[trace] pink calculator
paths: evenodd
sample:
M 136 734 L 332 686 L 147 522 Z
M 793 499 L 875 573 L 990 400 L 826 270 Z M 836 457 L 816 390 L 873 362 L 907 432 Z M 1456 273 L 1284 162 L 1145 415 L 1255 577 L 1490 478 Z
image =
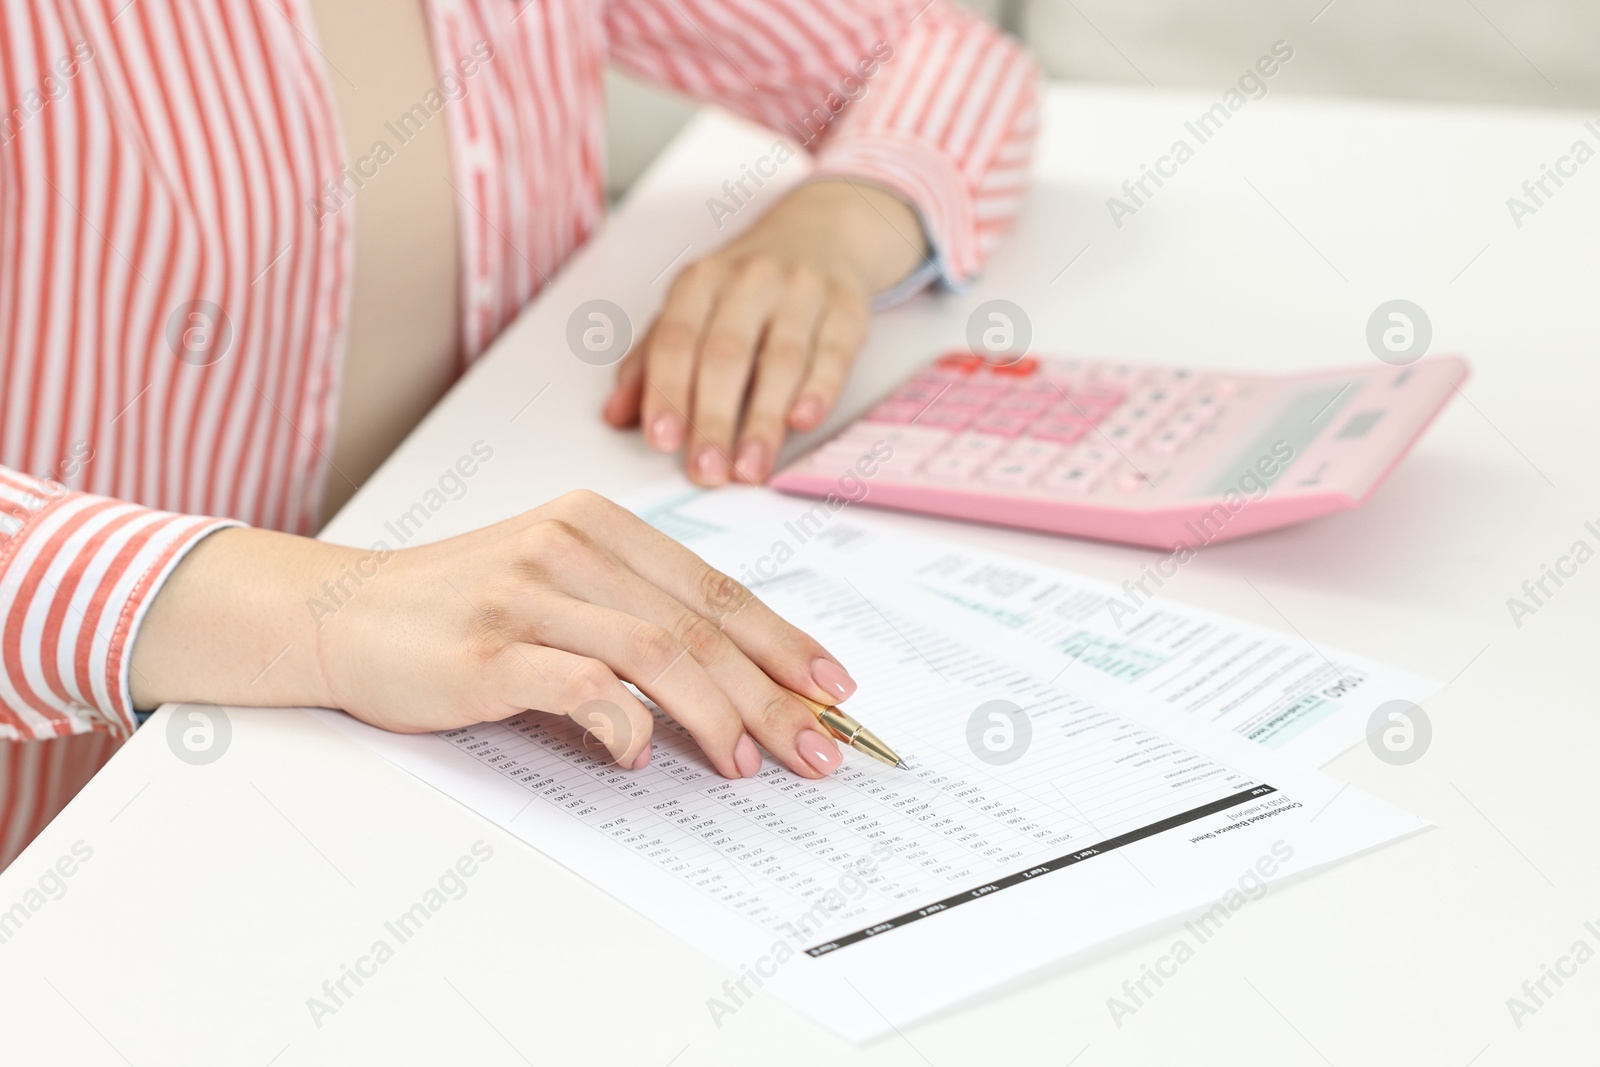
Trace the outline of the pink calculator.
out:
M 1468 376 L 1468 363 L 1458 356 L 1433 357 L 1403 366 L 1380 364 L 1284 376 L 1241 374 L 1071 358 L 1025 357 L 1003 365 L 960 352 L 936 359 L 859 420 L 773 478 L 772 486 L 791 493 L 842 498 L 893 508 L 1160 548 L 1198 547 L 1360 506 L 1386 477 Z

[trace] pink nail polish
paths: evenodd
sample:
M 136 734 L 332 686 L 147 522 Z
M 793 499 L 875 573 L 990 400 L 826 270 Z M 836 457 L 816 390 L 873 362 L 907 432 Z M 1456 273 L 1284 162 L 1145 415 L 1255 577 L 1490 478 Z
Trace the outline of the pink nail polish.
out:
M 848 699 L 856 690 L 856 684 L 840 666 L 831 660 L 819 656 L 811 665 L 812 677 L 817 684 L 838 700 Z
M 748 778 L 754 777 L 761 770 L 762 760 L 761 755 L 754 741 L 747 734 L 742 736 L 735 748 L 734 755 L 735 764 L 743 777 Z
M 817 397 L 808 395 L 800 399 L 795 405 L 791 413 L 791 422 L 799 428 L 808 429 L 816 425 L 821 419 L 823 415 L 823 406 L 821 400 Z
M 766 443 L 758 440 L 750 440 L 741 446 L 735 463 L 735 467 L 740 477 L 747 482 L 758 483 L 764 480 L 768 472 L 768 449 Z
M 648 743 L 645 747 L 635 759 L 631 769 L 637 770 L 642 769 L 648 765 L 653 754 L 653 743 Z
M 821 774 L 830 774 L 842 764 L 842 756 L 833 740 L 814 730 L 805 730 L 800 733 L 796 742 L 797 750 L 806 763 Z
M 728 473 L 727 461 L 720 451 L 711 446 L 706 446 L 699 451 L 694 460 L 696 473 L 702 482 L 713 485 L 721 485 L 727 481 Z
M 650 439 L 653 446 L 662 451 L 674 451 L 682 445 L 683 433 L 682 420 L 675 414 L 669 412 L 658 415 L 652 423 L 650 430 Z

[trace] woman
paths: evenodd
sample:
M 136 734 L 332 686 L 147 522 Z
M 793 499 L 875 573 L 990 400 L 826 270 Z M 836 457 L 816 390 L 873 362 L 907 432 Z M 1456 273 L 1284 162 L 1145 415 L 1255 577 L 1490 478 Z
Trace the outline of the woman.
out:
M 624 363 L 603 417 L 621 428 L 641 423 L 654 448 L 684 454 L 689 475 L 704 485 L 763 480 L 786 430 L 814 427 L 833 405 L 864 335 L 870 301 L 969 278 L 1012 215 L 1022 188 L 1035 117 L 1035 72 L 1028 58 L 988 26 L 940 0 L 526 0 L 0 0 L 0 211 L 0 866 L 14 856 L 134 729 L 136 711 L 168 701 L 335 707 L 390 730 L 435 730 L 533 709 L 579 717 L 627 768 L 648 762 L 650 714 L 622 683 L 631 681 L 689 729 L 724 776 L 753 775 L 763 748 L 796 773 L 817 778 L 839 765 L 839 751 L 786 689 L 833 702 L 854 690 L 847 672 L 819 645 L 674 543 L 594 494 L 572 494 L 483 531 L 396 553 L 379 580 L 327 619 L 305 611 L 308 598 L 362 553 L 309 538 L 596 227 L 602 215 L 603 63 L 609 61 L 782 130 L 817 156 L 816 174 L 726 249 L 682 270 L 645 339 Z M 594 719 L 595 700 L 623 710 L 623 727 Z

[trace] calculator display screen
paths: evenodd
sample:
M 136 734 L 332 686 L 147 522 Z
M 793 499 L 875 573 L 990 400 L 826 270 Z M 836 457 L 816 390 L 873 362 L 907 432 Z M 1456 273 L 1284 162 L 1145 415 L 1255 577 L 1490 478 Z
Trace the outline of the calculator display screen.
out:
M 1365 379 L 1325 381 L 1289 397 L 1273 418 L 1252 437 L 1247 445 L 1216 467 L 1212 476 L 1198 483 L 1197 496 L 1219 497 L 1231 491 L 1239 491 L 1242 479 L 1250 486 L 1260 482 L 1266 489 L 1274 485 L 1314 441 L 1336 422 L 1339 412 L 1358 394 Z

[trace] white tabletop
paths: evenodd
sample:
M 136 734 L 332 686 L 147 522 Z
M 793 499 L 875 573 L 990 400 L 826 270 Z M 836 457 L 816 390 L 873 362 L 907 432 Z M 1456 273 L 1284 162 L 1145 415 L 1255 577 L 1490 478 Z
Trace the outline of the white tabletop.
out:
M 1600 865 L 1592 784 L 1600 740 L 1588 670 L 1600 613 L 1600 563 L 1585 564 L 1518 628 L 1505 603 L 1581 538 L 1600 548 L 1600 475 L 1593 460 L 1600 267 L 1600 160 L 1586 163 L 1517 227 L 1505 202 L 1581 139 L 1600 144 L 1577 113 L 1384 107 L 1274 98 L 1250 103 L 1118 229 L 1105 199 L 1164 152 L 1216 97 L 1058 87 L 1050 95 L 1037 179 L 1020 228 L 970 293 L 924 296 L 879 317 L 843 407 L 853 414 L 930 353 L 961 343 L 967 314 L 981 300 L 1003 296 L 1029 312 L 1036 350 L 1274 371 L 1370 361 L 1365 323 L 1380 302 L 1405 297 L 1431 316 L 1435 350 L 1467 353 L 1476 376 L 1368 507 L 1297 528 L 1207 549 L 1167 587 L 1171 595 L 1452 681 L 1427 707 L 1436 736 L 1420 762 L 1391 767 L 1358 746 L 1327 771 L 1436 822 L 1436 829 L 1268 893 L 1119 1028 L 1106 1003 L 1172 940 L 1143 934 L 864 1048 L 852 1047 L 769 996 L 716 1027 L 705 1007 L 729 973 L 516 839 L 297 711 L 237 711 L 228 751 L 207 767 L 177 760 L 159 718 L 142 730 L 0 879 L 0 910 L 19 902 L 62 856 L 91 854 L 0 948 L 0 1060 L 17 1064 L 582 1063 L 976 1063 L 1454 1064 L 1565 1063 L 1592 1057 L 1600 962 L 1583 963 L 1517 1021 L 1506 1004 L 1583 941 L 1600 951 Z M 579 362 L 564 343 L 567 315 L 585 299 L 612 299 L 643 329 L 673 269 L 723 240 L 704 201 L 770 147 L 771 135 L 705 113 L 679 138 L 594 243 L 546 291 L 328 528 L 330 539 L 368 545 L 480 439 L 495 455 L 424 527 L 427 540 L 465 531 L 584 485 L 618 496 L 669 473 L 672 464 L 597 420 L 612 371 Z M 318 1027 L 306 1004 L 478 840 L 494 849 L 467 889 Z M 1153 554 L 1098 544 L 901 516 L 886 520 L 1123 582 Z M 762 195 L 802 176 L 798 159 Z

